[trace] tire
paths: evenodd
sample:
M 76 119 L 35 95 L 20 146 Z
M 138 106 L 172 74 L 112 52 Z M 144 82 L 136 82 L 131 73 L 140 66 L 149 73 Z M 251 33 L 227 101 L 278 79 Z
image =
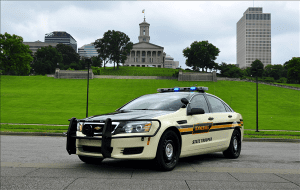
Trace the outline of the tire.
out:
M 180 144 L 179 139 L 175 132 L 170 130 L 169 130 L 165 132 L 164 133 L 161 138 L 158 145 L 157 152 L 155 160 L 158 166 L 158 169 L 161 170 L 166 171 L 170 171 L 174 169 L 178 162 L 180 153 Z
M 82 156 L 78 155 L 79 159 L 84 162 L 88 164 L 100 164 L 103 160 L 103 158 L 99 158 L 93 157 Z
M 241 135 L 239 131 L 238 130 L 234 130 L 231 138 L 230 144 L 228 148 L 228 149 L 223 152 L 223 155 L 227 158 L 235 159 L 239 157 L 241 150 Z

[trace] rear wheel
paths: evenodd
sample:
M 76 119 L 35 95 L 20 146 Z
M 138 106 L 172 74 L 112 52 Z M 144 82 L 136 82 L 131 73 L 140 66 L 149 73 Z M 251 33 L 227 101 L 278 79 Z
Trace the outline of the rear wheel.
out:
M 180 149 L 180 145 L 178 137 L 175 132 L 174 132 L 170 130 L 164 133 L 161 138 L 158 145 L 156 157 L 155 159 L 159 167 L 159 169 L 166 171 L 169 171 L 174 169 L 177 164 L 179 159 Z
M 84 156 L 79 156 L 81 155 L 78 156 L 80 160 L 88 164 L 100 164 L 103 160 L 103 158 L 90 157 Z
M 238 130 L 234 130 L 231 138 L 230 144 L 228 148 L 228 149 L 223 152 L 223 155 L 228 158 L 232 158 L 234 159 L 239 157 L 241 150 L 241 136 L 239 131 Z

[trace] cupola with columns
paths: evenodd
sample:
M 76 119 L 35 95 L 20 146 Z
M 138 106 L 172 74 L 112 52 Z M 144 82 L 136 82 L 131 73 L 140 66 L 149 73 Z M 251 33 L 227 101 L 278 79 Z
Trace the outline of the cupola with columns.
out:
M 140 43 L 141 42 L 148 42 L 149 44 L 150 39 L 149 32 L 149 28 L 150 24 L 145 21 L 145 17 L 143 22 L 139 24 L 140 28 L 140 36 L 138 38 Z

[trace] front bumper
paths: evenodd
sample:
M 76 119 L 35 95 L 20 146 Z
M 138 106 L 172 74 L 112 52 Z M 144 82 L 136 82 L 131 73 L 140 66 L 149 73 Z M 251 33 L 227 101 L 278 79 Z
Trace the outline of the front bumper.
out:
M 134 159 L 153 159 L 156 155 L 156 151 L 159 139 L 156 136 L 161 126 L 160 121 L 155 119 L 148 119 L 126 120 L 112 120 L 108 118 L 105 123 L 101 136 L 92 136 L 94 135 L 87 136 L 78 131 L 74 132 L 75 121 L 77 125 L 77 121 L 76 119 L 70 121 L 70 126 L 67 134 L 73 134 L 66 137 L 68 143 L 71 139 L 74 143 L 73 147 L 67 146 L 67 150 L 72 148 L 77 150 L 70 153 L 84 156 L 88 156 L 106 158 L 111 158 Z M 121 135 L 113 135 L 111 132 L 112 122 L 120 122 L 123 121 L 155 121 L 159 123 L 159 125 L 154 132 L 149 135 L 144 133 L 143 134 Z M 78 120 L 80 122 L 85 120 Z

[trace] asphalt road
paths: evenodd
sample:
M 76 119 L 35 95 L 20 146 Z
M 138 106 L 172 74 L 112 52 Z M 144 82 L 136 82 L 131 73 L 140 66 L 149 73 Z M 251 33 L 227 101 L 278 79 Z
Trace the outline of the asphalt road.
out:
M 172 172 L 164 172 L 156 171 L 152 162 L 146 161 L 136 161 L 107 159 L 103 161 L 101 165 L 89 165 L 81 162 L 76 155 L 68 155 L 65 149 L 66 138 L 62 137 L 0 136 L 1 140 L 1 190 L 8 189 L 123 189 L 223 189 L 300 189 L 300 143 L 266 142 L 243 142 L 241 156 L 237 159 L 232 160 L 224 158 L 222 153 L 217 153 L 180 159 L 179 164 Z

